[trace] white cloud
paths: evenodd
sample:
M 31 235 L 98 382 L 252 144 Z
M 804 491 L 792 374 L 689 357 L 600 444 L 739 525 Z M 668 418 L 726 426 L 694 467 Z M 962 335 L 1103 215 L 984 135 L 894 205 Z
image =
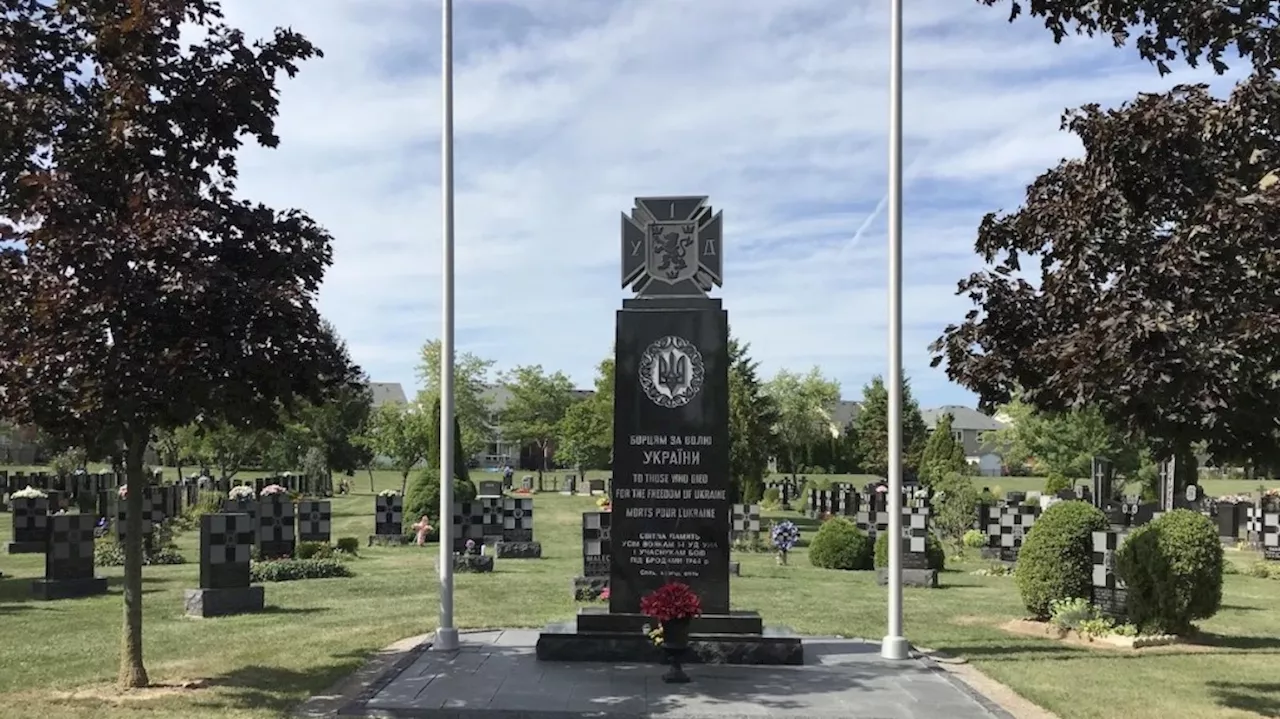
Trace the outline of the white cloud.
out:
M 885 367 L 885 217 L 872 214 L 885 193 L 888 57 L 886 3 L 867 0 L 461 0 L 456 7 L 457 328 L 460 347 L 496 359 L 501 367 L 532 363 L 566 371 L 583 387 L 612 342 L 614 313 L 625 294 L 618 286 L 618 216 L 645 194 L 706 194 L 726 215 L 725 301 L 735 333 L 751 343 L 766 372 L 817 364 L 844 384 L 847 397 Z M 307 35 L 326 52 L 282 85 L 281 148 L 244 151 L 241 191 L 257 200 L 306 209 L 335 234 L 335 260 L 320 301 L 373 379 L 414 385 L 417 348 L 439 332 L 440 263 L 439 162 L 439 5 L 419 0 L 227 0 L 228 20 L 256 37 L 285 24 Z M 905 123 L 907 144 L 905 358 L 917 395 L 925 405 L 972 401 L 928 364 L 926 345 L 966 311 L 966 300 L 952 296 L 956 281 L 979 265 L 972 251 L 973 231 L 984 212 L 1018 205 L 1022 186 L 1079 145 L 1057 130 L 1062 109 L 1093 100 L 1109 104 L 1198 75 L 1165 78 L 1107 40 L 1054 42 L 1034 21 L 1008 25 L 1002 12 L 955 0 L 911 0 L 907 12 Z

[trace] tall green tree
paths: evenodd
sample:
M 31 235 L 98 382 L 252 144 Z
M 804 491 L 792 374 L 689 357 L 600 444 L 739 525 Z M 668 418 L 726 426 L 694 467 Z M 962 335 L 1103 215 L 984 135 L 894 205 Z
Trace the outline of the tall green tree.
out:
M 768 470 L 771 454 L 776 445 L 775 428 L 778 423 L 780 415 L 774 400 L 758 377 L 758 363 L 749 356 L 750 345 L 730 336 L 729 345 L 729 403 L 730 471 L 736 502 L 751 503 L 759 502 L 764 493 L 764 477 Z
M 784 369 L 779 371 L 765 386 L 764 392 L 772 401 L 777 411 L 777 420 L 775 426 L 778 450 L 787 460 L 793 476 L 797 475 L 800 461 L 809 446 L 826 438 L 831 432 L 831 408 L 839 401 L 840 389 L 838 382 L 826 379 L 816 365 L 806 374 L 797 374 Z
M 882 377 L 876 376 L 863 389 L 863 399 L 861 409 L 855 421 L 859 456 L 865 472 L 882 476 L 888 476 L 888 392 Z M 911 394 L 909 380 L 903 379 L 902 423 L 903 462 L 904 472 L 917 473 L 928 433 L 917 402 Z
M 1082 139 L 1085 156 L 1061 162 L 1030 184 L 1022 207 L 1008 214 L 989 213 L 979 227 L 976 249 L 989 267 L 961 282 L 958 289 L 977 305 L 961 324 L 950 326 L 933 346 L 935 364 L 946 363 L 948 377 L 979 394 L 986 404 L 1006 402 L 1018 386 L 1027 402 L 1048 413 L 1095 407 L 1110 424 L 1148 440 L 1157 456 L 1188 455 L 1195 442 L 1204 441 L 1213 455 L 1263 463 L 1280 459 L 1280 439 L 1273 418 L 1280 415 L 1280 312 L 1274 300 L 1280 293 L 1280 252 L 1271 229 L 1280 215 L 1280 81 L 1280 35 L 1270 3 L 1165 2 L 1142 0 L 1127 4 L 1056 0 L 1030 6 L 1060 39 L 1069 30 L 1112 34 L 1123 42 L 1134 24 L 1143 31 L 1136 45 L 1163 72 L 1179 54 L 1192 63 L 1205 56 L 1221 72 L 1223 51 L 1232 45 L 1252 62 L 1255 72 L 1224 99 L 1213 96 L 1206 85 L 1180 85 L 1165 93 L 1143 95 L 1113 110 L 1087 105 L 1064 115 L 1063 126 Z M 1041 270 L 1034 284 L 1022 277 L 1023 267 Z
M 503 437 L 525 445 L 532 444 L 538 449 L 540 458 L 538 469 L 540 483 L 563 420 L 574 400 L 573 385 L 570 379 L 561 372 L 547 374 L 540 365 L 517 367 L 502 376 L 501 383 L 511 396 L 499 417 Z
M 583 399 L 574 401 L 565 414 L 557 433 L 559 439 L 556 450 L 557 461 L 580 470 L 608 468 L 612 460 L 613 428 L 613 406 L 615 371 L 615 360 L 610 356 L 601 361 L 597 368 L 594 393 Z
M 430 413 L 418 405 L 395 402 L 388 402 L 376 408 L 372 414 L 362 441 L 374 455 L 384 458 L 402 477 L 401 493 L 405 490 L 409 473 L 418 465 L 429 458 L 433 446 L 438 457 L 438 425 L 433 427 Z
M 127 477 L 123 631 L 119 684 L 136 688 L 150 683 L 143 661 L 142 531 L 143 457 L 156 431 L 184 426 L 202 416 L 240 427 L 268 426 L 276 422 L 279 403 L 320 396 L 330 381 L 345 374 L 335 347 L 323 334 L 314 299 L 331 259 L 331 237 L 299 211 L 279 212 L 238 196 L 236 151 L 248 140 L 273 148 L 279 92 L 275 79 L 319 52 L 304 36 L 282 28 L 266 41 L 252 42 L 223 23 L 216 0 L 113 3 L 73 0 L 54 3 L 5 0 L 0 32 L 0 219 L 16 245 L 0 248 L 0 386 L 5 387 L 5 413 L 77 445 L 117 448 Z
M 1015 395 L 1011 401 L 1000 406 L 1000 412 L 1010 419 L 1002 429 L 984 433 L 983 440 L 995 446 L 1007 461 L 1029 465 L 1038 474 L 1059 474 L 1068 478 L 1089 477 L 1093 456 L 1107 457 L 1120 474 L 1131 475 L 1139 469 L 1143 446 L 1142 442 L 1133 440 L 1109 424 L 1097 408 L 1087 407 L 1077 410 L 1056 413 L 1040 412 Z
M 934 486 L 948 474 L 953 473 L 963 476 L 968 475 L 968 466 L 963 447 L 952 435 L 953 417 L 950 413 L 944 413 L 938 419 L 935 428 L 928 436 L 921 455 L 918 469 L 921 482 L 929 486 Z
M 462 444 L 467 457 L 472 457 L 484 451 L 493 434 L 491 423 L 493 411 L 486 392 L 490 385 L 494 362 L 471 353 L 455 351 L 454 374 L 454 407 L 461 429 Z M 422 384 L 417 403 L 423 407 L 432 407 L 440 399 L 440 375 L 441 345 L 438 339 L 427 340 L 421 349 L 417 375 Z

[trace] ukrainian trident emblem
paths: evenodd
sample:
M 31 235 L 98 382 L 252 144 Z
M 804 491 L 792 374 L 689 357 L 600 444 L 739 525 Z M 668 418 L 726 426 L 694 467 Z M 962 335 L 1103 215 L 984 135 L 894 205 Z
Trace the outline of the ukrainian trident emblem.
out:
M 705 370 L 701 354 L 693 344 L 682 338 L 674 336 L 666 336 L 649 345 L 640 360 L 638 373 L 641 387 L 647 397 L 658 406 L 672 408 L 684 406 L 696 396 L 701 389 L 705 378 Z

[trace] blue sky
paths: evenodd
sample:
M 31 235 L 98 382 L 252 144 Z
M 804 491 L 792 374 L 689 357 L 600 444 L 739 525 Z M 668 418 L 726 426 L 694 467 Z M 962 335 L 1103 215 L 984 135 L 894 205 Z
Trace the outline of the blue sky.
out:
M 887 153 L 888 2 L 873 0 L 457 0 L 455 6 L 457 325 L 459 348 L 493 359 L 500 369 L 529 363 L 564 371 L 583 387 L 612 345 L 615 312 L 626 294 L 619 284 L 619 214 L 629 210 L 636 195 L 706 194 L 725 217 L 725 300 L 734 334 L 749 342 L 765 374 L 819 365 L 853 400 L 872 376 L 886 372 L 885 217 L 876 211 L 885 193 Z M 415 387 L 418 350 L 440 327 L 439 98 L 439 3 L 422 0 L 226 0 L 228 21 L 255 37 L 287 24 L 315 41 L 326 53 L 283 84 L 278 149 L 243 151 L 241 193 L 276 206 L 304 208 L 336 235 L 335 259 L 319 301 L 372 379 Z M 1058 130 L 1062 110 L 1088 102 L 1116 105 L 1137 93 L 1210 78 L 1206 72 L 1185 70 L 1163 79 L 1130 49 L 1116 51 L 1107 40 L 1074 39 L 1059 46 L 1034 21 L 1008 25 L 1006 10 L 958 0 L 906 0 L 905 365 L 922 406 L 973 403 L 973 397 L 928 366 L 927 344 L 969 308 L 954 292 L 956 281 L 980 266 L 971 244 L 983 213 L 1017 206 L 1026 184 L 1061 158 L 1079 153 L 1078 141 Z

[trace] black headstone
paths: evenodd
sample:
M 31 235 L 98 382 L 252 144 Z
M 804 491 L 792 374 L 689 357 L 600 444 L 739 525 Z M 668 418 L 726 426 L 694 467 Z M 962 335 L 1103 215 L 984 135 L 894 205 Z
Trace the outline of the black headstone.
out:
M 200 544 L 200 588 L 205 589 L 223 589 L 245 587 L 249 586 L 251 552 L 254 546 L 257 526 L 255 520 L 250 515 L 241 513 L 210 513 L 201 516 Z
M 49 517 L 49 544 L 46 552 L 45 579 L 49 581 L 81 580 L 94 578 L 94 536 L 95 518 L 90 514 L 64 514 Z
M 692 298 L 679 300 L 636 299 L 627 301 L 617 318 L 613 481 L 614 489 L 610 610 L 616 613 L 639 613 L 641 598 L 671 580 L 689 585 L 701 600 L 704 614 L 726 614 L 729 609 L 729 478 L 727 313 L 713 300 Z
M 487 480 L 478 482 L 477 496 L 486 497 L 501 497 L 503 494 L 503 483 L 500 481 Z
M 306 542 L 321 542 L 328 543 L 331 538 L 331 502 L 326 500 L 303 500 L 298 503 L 297 509 L 298 531 L 298 540 Z

